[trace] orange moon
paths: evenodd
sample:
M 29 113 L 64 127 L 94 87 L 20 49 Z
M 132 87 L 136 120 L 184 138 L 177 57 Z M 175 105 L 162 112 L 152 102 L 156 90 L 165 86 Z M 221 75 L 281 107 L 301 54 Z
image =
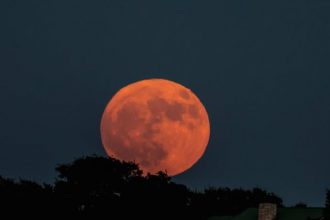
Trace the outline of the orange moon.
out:
M 169 176 L 173 176 L 181 173 L 192 167 L 203 155 L 208 143 L 210 134 L 210 127 L 208 115 L 206 109 L 196 95 L 189 89 L 179 84 L 172 81 L 161 79 L 149 79 L 136 82 L 128 85 L 119 90 L 113 97 L 107 105 L 104 111 L 101 122 L 101 137 L 104 148 L 108 155 L 121 160 L 136 162 L 145 173 L 155 173 L 159 171 L 166 171 Z

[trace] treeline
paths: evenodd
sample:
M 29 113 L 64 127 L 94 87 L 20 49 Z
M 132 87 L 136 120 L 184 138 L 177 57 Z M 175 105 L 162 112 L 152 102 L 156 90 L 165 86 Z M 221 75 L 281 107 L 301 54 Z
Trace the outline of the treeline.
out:
M 56 169 L 58 175 L 57 179 L 53 185 L 41 185 L 34 182 L 23 180 L 16 181 L 0 177 L 0 214 L 10 216 L 23 215 L 27 217 L 60 218 L 74 217 L 80 219 L 96 219 L 100 218 L 115 219 L 205 219 L 214 215 L 235 215 L 251 207 L 257 207 L 260 202 L 271 202 L 282 206 L 282 199 L 273 193 L 257 188 L 250 190 L 223 188 L 208 188 L 201 192 L 191 190 L 184 185 L 175 183 L 165 173 L 160 172 L 156 175 L 142 175 L 142 172 L 136 164 L 129 162 L 124 162 L 111 158 L 106 158 L 95 156 L 91 156 L 75 160 L 73 163 L 60 165 Z

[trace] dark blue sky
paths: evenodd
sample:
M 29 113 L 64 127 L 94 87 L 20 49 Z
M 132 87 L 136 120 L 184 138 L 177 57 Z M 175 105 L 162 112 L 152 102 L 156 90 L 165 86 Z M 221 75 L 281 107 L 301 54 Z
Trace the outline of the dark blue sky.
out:
M 0 174 L 9 177 L 21 177 L 41 181 L 52 182 L 55 177 L 54 168 L 56 164 L 70 161 L 81 156 L 94 153 L 105 155 L 100 142 L 99 125 L 102 112 L 110 97 L 119 89 L 129 83 L 146 78 L 166 78 L 180 83 L 192 89 L 200 98 L 207 108 L 211 122 L 212 135 L 209 146 L 203 158 L 189 171 L 174 179 L 192 187 L 202 187 L 211 185 L 249 188 L 257 186 L 273 191 L 281 196 L 287 205 L 302 201 L 315 206 L 323 205 L 326 187 L 330 187 L 330 98 L 330 2 L 325 0 L 267 1 L 182 1 L 76 0 L 39 0 L 1 0 L 0 8 Z

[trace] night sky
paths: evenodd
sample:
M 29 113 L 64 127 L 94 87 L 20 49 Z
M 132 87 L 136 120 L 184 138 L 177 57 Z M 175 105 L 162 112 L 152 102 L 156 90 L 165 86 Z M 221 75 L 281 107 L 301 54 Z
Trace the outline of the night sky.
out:
M 41 182 L 52 183 L 56 176 L 54 168 L 57 164 L 71 161 L 84 155 L 97 154 L 106 156 L 100 141 L 99 125 L 105 105 L 118 89 L 132 82 L 148 78 L 164 78 L 178 82 L 193 90 L 204 104 L 209 114 L 211 125 L 211 139 L 204 156 L 194 167 L 174 180 L 192 187 L 221 186 L 250 188 L 257 186 L 274 192 L 284 199 L 286 205 L 291 205 L 301 201 L 313 206 L 324 205 L 326 187 L 330 187 L 330 98 L 330 1 L 323 0 L 269 1 L 196 1 L 188 0 L 164 1 L 102 0 L 96 1 L 76 0 L 72 1 L 64 0 L 1 0 L 0 8 L 0 174 L 6 177 L 31 179 Z

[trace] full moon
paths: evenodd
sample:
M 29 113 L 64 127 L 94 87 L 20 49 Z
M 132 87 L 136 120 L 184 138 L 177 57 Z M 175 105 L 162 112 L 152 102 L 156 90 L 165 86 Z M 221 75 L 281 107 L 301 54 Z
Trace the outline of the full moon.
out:
M 159 171 L 165 171 L 170 177 L 181 173 L 192 167 L 203 155 L 208 143 L 210 134 L 210 127 L 208 115 L 206 109 L 196 95 L 189 89 L 179 84 L 172 81 L 161 79 L 149 79 L 136 82 L 128 85 L 119 90 L 112 98 L 105 108 L 101 121 L 101 137 L 104 148 L 108 155 L 121 160 L 129 161 L 133 161 L 138 164 L 145 174 L 149 173 L 153 174 Z

